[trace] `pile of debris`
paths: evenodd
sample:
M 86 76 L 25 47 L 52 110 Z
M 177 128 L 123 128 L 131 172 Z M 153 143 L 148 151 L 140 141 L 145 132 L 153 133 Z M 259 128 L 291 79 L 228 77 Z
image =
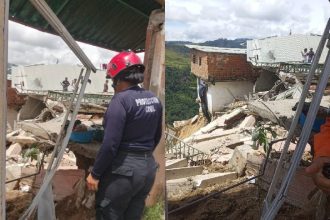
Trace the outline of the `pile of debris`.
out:
M 252 187 L 263 191 L 257 195 L 253 194 L 255 205 L 260 206 L 271 181 L 289 129 L 295 114 L 295 107 L 301 94 L 302 86 L 296 78 L 285 76 L 284 80 L 274 86 L 272 90 L 264 93 L 255 94 L 251 100 L 235 102 L 225 108 L 223 112 L 209 123 L 192 132 L 183 132 L 199 126 L 193 125 L 198 121 L 203 121 L 202 116 L 196 116 L 192 119 L 175 123 L 176 135 L 167 135 L 167 159 L 166 163 L 167 193 L 170 211 L 191 203 L 196 200 L 231 186 L 239 182 L 261 174 L 260 178 L 254 179 L 222 194 L 242 191 Z M 315 186 L 312 180 L 304 173 L 304 167 L 310 164 L 312 157 L 311 153 L 312 143 L 312 138 L 305 149 L 304 155 L 301 161 L 301 165 L 296 172 L 293 182 L 289 188 L 286 207 L 291 206 L 286 214 L 292 216 L 305 210 L 306 204 L 311 208 L 317 206 L 309 199 L 315 190 Z M 202 219 L 224 217 L 209 209 L 202 211 L 188 209 L 187 213 L 184 209 L 169 216 L 178 219 Z M 191 148 L 203 153 L 203 161 L 196 161 L 196 156 L 191 154 Z M 326 108 L 330 105 L 330 96 L 324 96 L 320 106 Z M 289 146 L 289 159 L 296 147 L 296 141 L 292 140 Z M 243 217 L 250 208 L 244 206 L 240 216 L 235 215 L 235 218 Z M 253 214 L 253 218 L 260 218 L 261 210 Z M 301 127 L 296 128 L 296 135 L 298 138 Z M 270 147 L 270 159 L 265 155 Z M 179 137 L 175 141 L 169 139 L 174 136 Z M 264 164 L 267 159 L 267 166 L 263 173 Z M 309 216 L 311 212 L 302 214 L 304 217 Z M 230 211 L 226 211 L 227 216 L 231 216 Z M 214 213 L 211 218 L 208 213 Z M 216 199 L 212 197 L 207 200 Z M 206 206 L 200 204 L 201 208 Z
M 35 118 L 31 119 L 22 120 L 15 123 L 15 129 L 11 128 L 7 129 L 6 144 L 6 179 L 7 209 L 7 219 L 18 219 L 31 202 L 33 197 L 36 193 L 42 184 L 45 173 L 44 168 L 47 168 L 52 156 L 51 154 L 53 150 L 61 130 L 61 128 L 64 123 L 65 115 L 68 110 L 67 103 L 52 100 L 46 98 L 42 103 L 43 108 L 39 109 L 39 113 Z M 73 152 L 67 149 L 52 182 L 55 202 L 63 208 L 69 202 L 66 200 L 74 201 L 85 198 L 85 193 L 77 193 L 78 187 L 74 188 L 80 180 L 85 178 L 85 171 L 78 169 L 76 156 Z M 92 127 L 101 127 L 104 113 L 107 107 L 91 104 L 82 104 L 77 119 L 80 125 L 77 125 L 74 131 L 78 132 L 87 130 Z M 92 206 L 89 201 L 85 206 L 92 210 Z M 75 205 L 80 207 L 85 201 L 80 201 L 79 205 Z M 63 210 L 60 210 L 62 216 L 68 216 L 67 213 L 63 215 Z M 28 107 L 24 106 L 21 108 L 33 108 L 34 106 Z M 69 142 L 69 145 L 75 143 Z M 35 107 L 32 111 L 36 110 Z

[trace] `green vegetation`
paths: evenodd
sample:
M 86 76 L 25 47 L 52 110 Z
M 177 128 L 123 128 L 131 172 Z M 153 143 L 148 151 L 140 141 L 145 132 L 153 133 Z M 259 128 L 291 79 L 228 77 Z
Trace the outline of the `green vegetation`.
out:
M 145 208 L 143 216 L 143 220 L 157 220 L 164 219 L 165 212 L 164 207 L 164 200 L 162 200 L 155 204 L 154 206 L 148 207 Z
M 270 142 L 268 137 L 270 133 L 272 138 L 276 138 L 277 135 L 275 131 L 273 131 L 271 127 L 266 127 L 265 125 L 257 124 L 255 129 L 252 131 L 252 135 L 253 147 L 256 149 L 258 149 L 260 145 L 263 146 L 264 152 L 267 153 L 269 149 L 269 144 Z
M 197 95 L 196 77 L 190 72 L 190 68 L 189 49 L 181 45 L 166 45 L 166 56 L 165 60 L 166 70 L 166 83 L 165 90 L 166 108 L 165 115 L 166 123 L 172 123 L 177 120 L 184 120 L 192 117 L 198 113 L 198 104 L 195 102 Z
M 32 144 L 31 147 L 21 153 L 23 154 L 23 159 L 25 163 L 29 160 L 32 162 L 34 160 L 38 161 L 37 162 L 37 166 L 39 166 L 41 162 L 40 154 L 40 150 L 37 148 L 37 144 Z

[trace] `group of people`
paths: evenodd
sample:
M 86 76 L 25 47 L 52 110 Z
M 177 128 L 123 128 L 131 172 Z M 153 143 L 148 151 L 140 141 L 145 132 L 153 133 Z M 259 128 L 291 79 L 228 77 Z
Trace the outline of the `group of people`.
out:
M 303 60 L 303 63 L 311 63 L 313 60 L 315 54 L 313 50 L 313 48 L 310 48 L 309 52 L 307 48 L 306 48 L 302 51 L 301 52 L 303 58 L 302 62 Z
M 71 85 L 69 81 L 68 82 L 68 77 L 64 77 L 66 78 L 60 83 L 62 86 L 64 92 L 68 92 L 68 89 L 70 85 L 72 86 L 72 90 L 74 90 L 77 82 L 77 81 L 76 77 L 71 83 Z M 105 93 L 107 93 L 109 90 L 108 82 L 110 81 L 106 80 L 104 84 L 103 91 Z M 89 83 L 92 81 L 88 80 Z

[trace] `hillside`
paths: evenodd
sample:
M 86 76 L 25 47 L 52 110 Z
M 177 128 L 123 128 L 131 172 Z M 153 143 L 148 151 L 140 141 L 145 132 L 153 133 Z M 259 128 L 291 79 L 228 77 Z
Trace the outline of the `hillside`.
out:
M 174 121 L 187 119 L 192 117 L 198 113 L 198 104 L 194 103 L 197 96 L 196 89 L 196 77 L 190 73 L 190 67 L 189 50 L 182 49 L 184 46 L 174 46 L 169 47 L 166 44 L 166 54 L 165 58 L 166 72 L 166 84 L 165 88 L 166 110 L 165 112 L 166 122 L 172 124 Z
M 187 44 L 197 44 L 189 41 L 168 41 L 165 43 L 166 49 L 165 63 L 166 67 L 166 84 L 165 88 L 166 94 L 165 96 L 166 100 L 166 123 L 174 123 L 172 121 L 189 119 L 198 113 L 198 105 L 195 101 L 197 97 L 196 78 L 193 74 L 190 73 L 190 49 L 184 46 Z M 238 39 L 230 40 L 221 38 L 213 41 L 206 41 L 197 45 L 221 47 L 242 48 L 246 47 L 246 39 Z

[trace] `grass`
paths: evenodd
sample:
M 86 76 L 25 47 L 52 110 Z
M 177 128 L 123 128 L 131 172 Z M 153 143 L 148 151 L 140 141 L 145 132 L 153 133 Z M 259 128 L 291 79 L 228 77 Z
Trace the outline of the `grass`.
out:
M 156 204 L 150 207 L 146 207 L 144 211 L 143 218 L 143 220 L 158 220 L 165 219 L 165 217 L 164 200 L 159 200 Z

